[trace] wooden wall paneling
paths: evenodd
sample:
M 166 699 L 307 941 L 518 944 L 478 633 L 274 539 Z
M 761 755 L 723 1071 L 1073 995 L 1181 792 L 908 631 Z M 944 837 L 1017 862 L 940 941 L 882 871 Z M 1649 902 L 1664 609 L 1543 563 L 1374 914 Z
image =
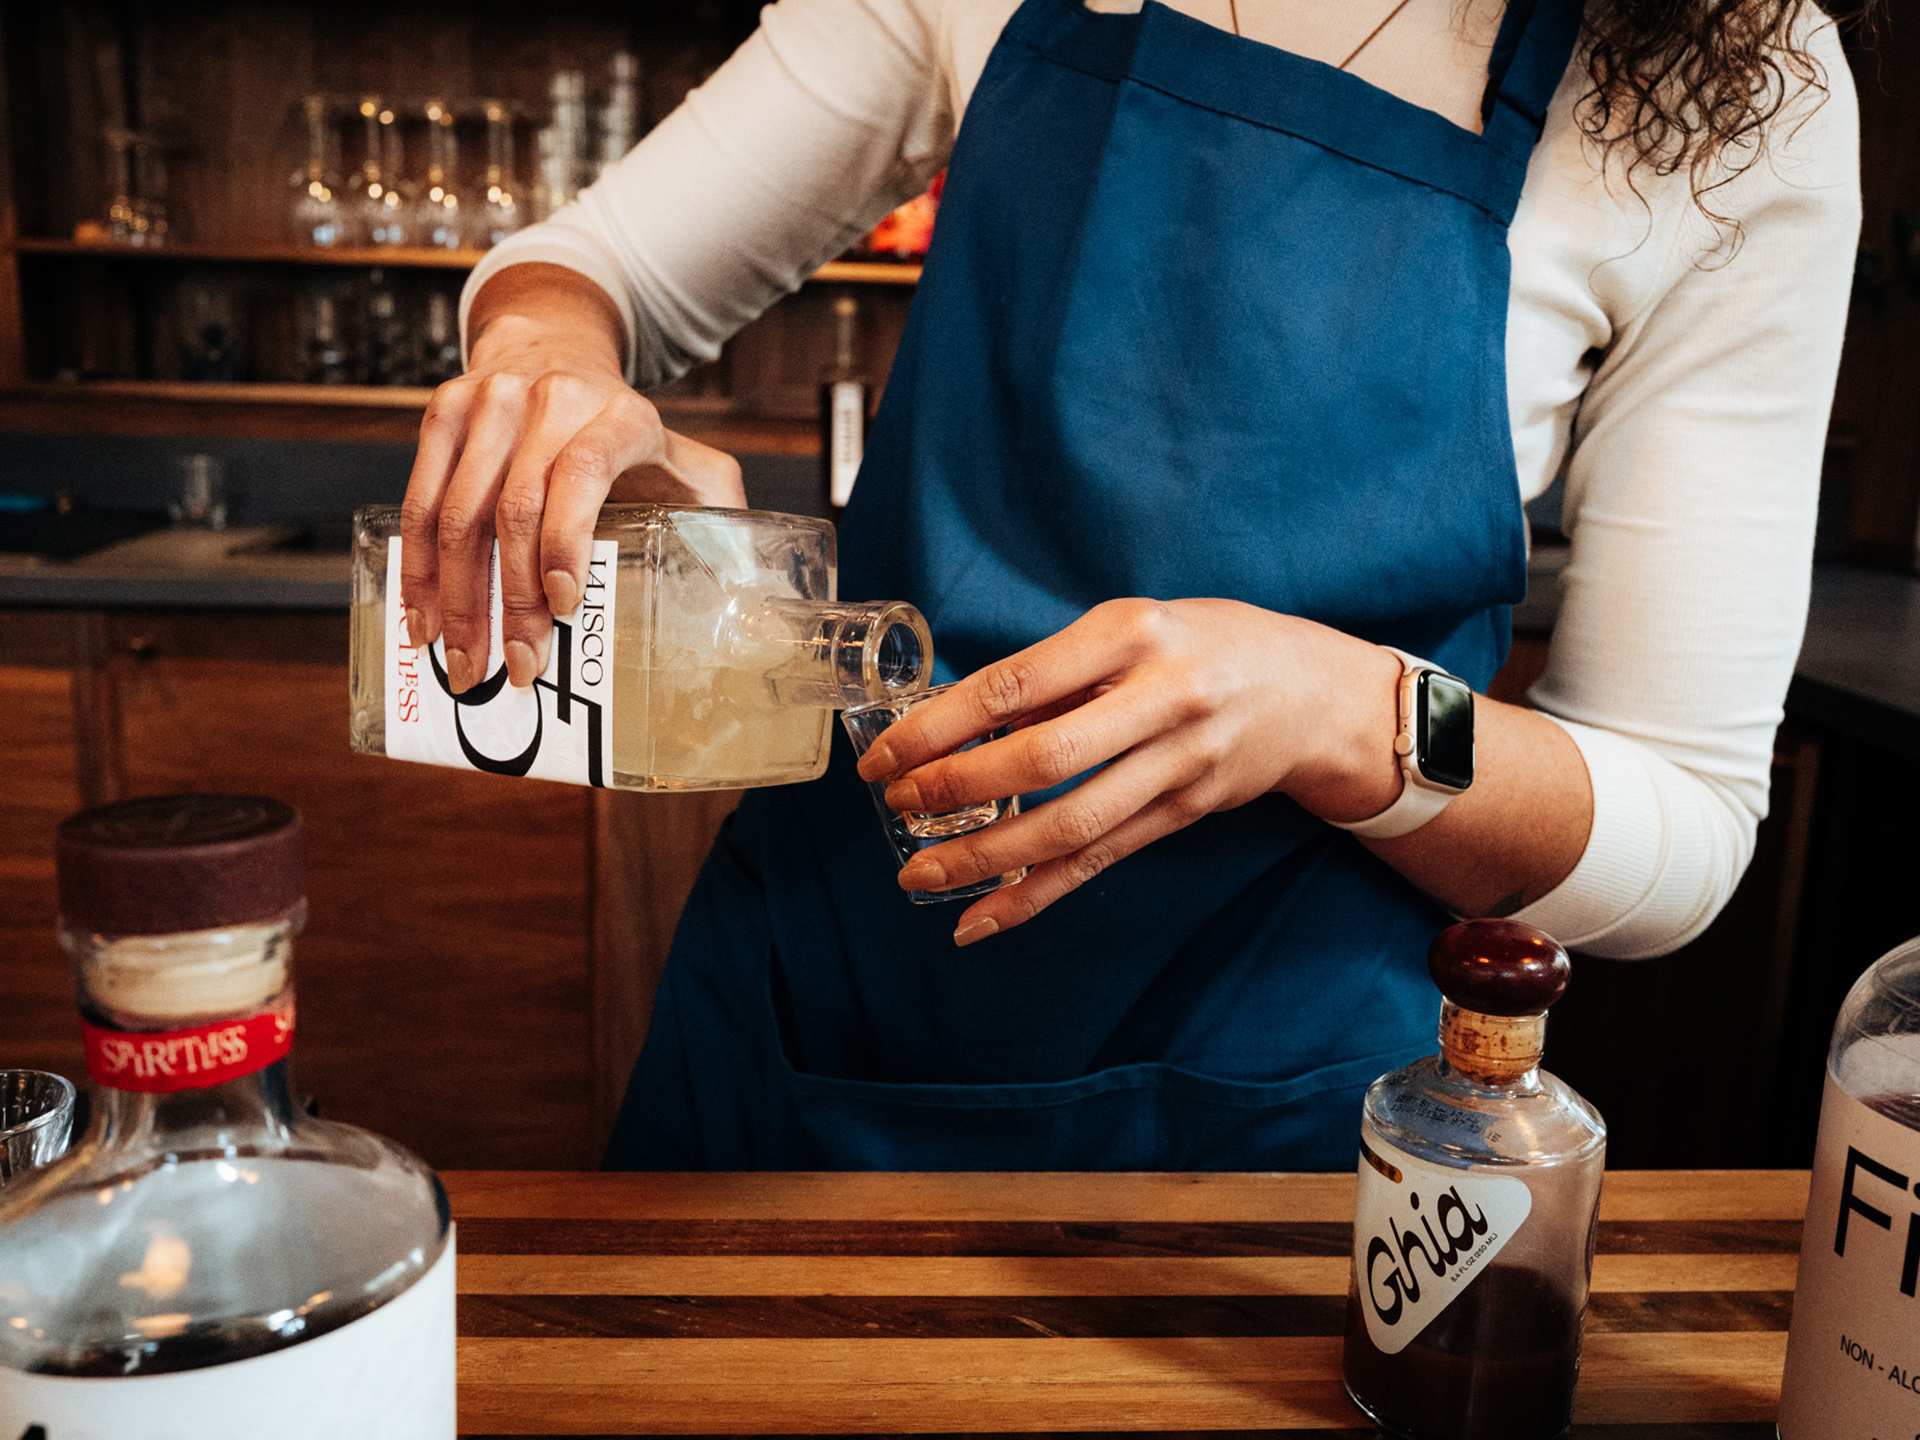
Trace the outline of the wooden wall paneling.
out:
M 1859 559 L 1913 569 L 1920 522 L 1920 408 L 1913 404 L 1914 375 L 1920 374 L 1920 233 L 1920 143 L 1920 33 L 1885 14 L 1870 45 L 1853 56 L 1860 107 L 1864 212 L 1862 234 L 1863 282 L 1856 286 L 1834 410 L 1835 426 L 1853 442 L 1847 458 L 1849 550 Z
M 20 214 L 13 151 L 11 112 L 15 89 L 11 71 L 18 51 L 4 18 L 0 18 L 0 385 L 19 385 L 26 377 L 24 324 L 18 260 L 14 247 L 20 233 Z
M 1788 731 L 1776 748 L 1769 817 L 1760 827 L 1753 862 L 1726 908 L 1701 936 L 1672 955 L 1648 961 L 1616 961 L 1576 955 L 1573 982 L 1552 1015 L 1546 1065 L 1595 1103 L 1609 1124 L 1609 1164 L 1624 1167 L 1805 1165 L 1810 1157 L 1811 1132 L 1801 1135 L 1781 1122 L 1784 1089 L 1797 1081 L 1777 1064 L 1796 1028 L 1831 1020 L 1795 1015 L 1788 1004 L 1800 961 L 1795 946 L 1802 900 L 1799 874 L 1806 869 L 1821 751 L 1815 739 Z
M 83 1074 L 70 964 L 57 944 L 53 857 L 55 826 L 82 804 L 76 751 L 72 743 L 68 655 L 70 640 L 66 617 L 51 613 L 0 612 L 0 757 L 7 778 L 0 785 L 0 1065 L 53 1070 L 78 1081 Z
M 741 797 L 735 790 L 652 796 L 601 790 L 594 794 L 595 835 L 593 928 L 594 1126 L 596 1153 L 610 1131 L 650 1023 L 653 1000 L 681 912 L 716 834 Z
M 316 1095 L 323 1113 L 392 1134 L 440 1166 L 575 1167 L 590 1161 L 591 1089 L 586 938 L 590 868 L 589 801 L 584 789 L 470 775 L 349 754 L 347 743 L 346 624 L 340 614 L 117 614 L 110 622 L 110 681 L 118 694 L 127 792 L 227 789 L 273 794 L 301 808 L 307 826 L 309 925 L 299 947 L 302 1012 L 299 1083 Z

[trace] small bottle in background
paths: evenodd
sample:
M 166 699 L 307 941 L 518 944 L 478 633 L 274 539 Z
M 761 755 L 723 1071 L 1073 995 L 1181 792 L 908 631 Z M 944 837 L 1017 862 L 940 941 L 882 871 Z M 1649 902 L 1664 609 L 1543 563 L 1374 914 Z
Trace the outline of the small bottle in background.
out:
M 1904 1436 L 1920 1433 L 1920 1329 L 1920 1049 L 1920 939 L 1888 953 L 1861 976 L 1844 1000 L 1832 1034 L 1788 1344 L 1779 1428 L 1781 1440 L 1850 1440 L 1862 1436 Z
M 1439 1054 L 1377 1079 L 1365 1096 L 1343 1370 L 1349 1394 L 1382 1429 L 1409 1440 L 1550 1440 L 1568 1429 L 1578 1372 L 1604 1161 L 1605 1127 L 1598 1113 L 1572 1089 L 1540 1068 L 1547 1010 L 1565 991 L 1571 968 L 1565 950 L 1543 933 L 1511 920 L 1473 920 L 1442 931 L 1430 950 L 1429 970 L 1442 993 Z
M 850 296 L 842 296 L 834 301 L 835 339 L 833 364 L 822 374 L 820 396 L 822 491 L 827 513 L 837 518 L 848 504 L 863 457 L 870 410 L 870 383 L 857 362 L 858 303 Z

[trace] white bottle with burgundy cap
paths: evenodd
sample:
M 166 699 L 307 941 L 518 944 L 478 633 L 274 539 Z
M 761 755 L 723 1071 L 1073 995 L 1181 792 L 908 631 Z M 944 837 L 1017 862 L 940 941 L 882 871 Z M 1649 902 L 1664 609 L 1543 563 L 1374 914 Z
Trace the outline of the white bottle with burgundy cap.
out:
M 290 952 L 304 917 L 300 819 L 287 805 L 250 797 L 183 796 L 135 800 L 70 817 L 58 831 L 61 938 L 74 960 L 93 1103 L 91 1126 L 67 1157 L 6 1191 L 0 1215 L 0 1436 L 193 1436 L 197 1440 L 376 1435 L 386 1440 L 448 1440 L 454 1433 L 454 1243 L 445 1193 L 431 1169 L 393 1142 L 349 1126 L 309 1118 L 294 1104 L 287 1066 L 295 1019 Z

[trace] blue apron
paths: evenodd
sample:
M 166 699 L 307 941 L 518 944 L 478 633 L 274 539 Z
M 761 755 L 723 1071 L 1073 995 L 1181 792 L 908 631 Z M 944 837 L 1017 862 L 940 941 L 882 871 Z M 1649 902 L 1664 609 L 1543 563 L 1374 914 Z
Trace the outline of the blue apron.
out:
M 1138 15 L 1093 15 L 1076 0 L 1026 0 L 991 53 L 953 152 L 938 229 L 843 531 L 842 595 L 913 600 L 930 618 L 943 679 L 959 677 L 1040 639 L 1110 597 L 1231 597 L 1422 654 L 1484 689 L 1502 661 L 1527 568 L 1504 366 L 1511 215 L 1580 20 L 1576 0 L 1513 0 L 1495 49 L 1482 136 L 1343 72 L 1149 4 Z M 1121 863 L 1024 926 L 961 953 L 949 940 L 958 906 L 910 906 L 843 736 L 819 783 L 752 793 L 724 830 L 684 915 L 608 1160 L 630 1168 L 1334 1169 L 1350 1166 L 1362 1091 L 1375 1076 L 1431 1049 L 1437 998 L 1425 974 L 1425 947 L 1447 916 L 1357 843 L 1276 796 L 1207 818 Z

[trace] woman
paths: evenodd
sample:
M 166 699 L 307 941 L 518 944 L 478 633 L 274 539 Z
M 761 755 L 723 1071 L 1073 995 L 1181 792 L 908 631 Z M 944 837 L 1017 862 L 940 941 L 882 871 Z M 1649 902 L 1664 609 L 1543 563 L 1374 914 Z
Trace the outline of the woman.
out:
M 1364 1084 L 1431 1045 L 1425 944 L 1450 913 L 1515 913 L 1592 954 L 1654 956 L 1700 932 L 1739 879 L 1766 803 L 1769 752 L 1804 618 L 1816 489 L 1858 221 L 1855 105 L 1832 24 L 1799 0 L 1534 0 L 1307 5 L 1304 1 L 781 0 L 740 52 L 574 208 L 497 249 L 467 287 L 470 372 L 435 395 L 409 487 L 404 544 L 410 627 L 443 642 L 456 688 L 486 646 L 484 555 L 498 536 L 510 678 L 525 685 L 544 663 L 551 616 L 575 605 L 591 517 L 624 472 L 648 495 L 740 504 L 738 466 L 666 430 L 637 393 L 695 362 L 951 160 L 938 231 L 843 532 L 842 594 L 919 603 L 957 688 L 817 785 L 752 793 L 718 843 L 684 917 L 611 1157 L 635 1168 L 1305 1168 L 1346 1164 Z M 1468 732 L 1445 676 L 1485 691 L 1527 580 L 1523 504 L 1564 471 L 1572 553 L 1549 667 L 1524 707 L 1479 700 Z M 1031 876 L 952 915 L 904 904 L 873 835 L 861 775 L 907 809 L 1058 790 L 1015 821 L 926 851 L 898 884 L 941 890 L 1026 863 Z M 951 757 L 960 741 L 1005 724 L 1010 737 Z

